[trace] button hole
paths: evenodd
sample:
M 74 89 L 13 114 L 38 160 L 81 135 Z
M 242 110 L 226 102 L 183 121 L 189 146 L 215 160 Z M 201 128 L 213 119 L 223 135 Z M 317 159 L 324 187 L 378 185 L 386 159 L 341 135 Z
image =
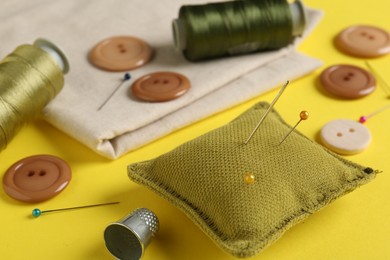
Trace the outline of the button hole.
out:
M 28 175 L 26 176 L 31 177 L 35 175 L 35 172 L 33 171 L 29 171 Z
M 159 84 L 161 82 L 159 80 L 155 80 L 154 79 L 153 84 Z
M 355 132 L 355 129 L 354 128 L 350 128 L 349 131 L 351 133 Z
M 349 78 L 350 77 L 354 76 L 354 73 L 350 72 L 348 74 Z
M 39 174 L 39 176 L 45 176 L 46 174 L 47 173 L 43 170 L 41 170 Z
M 168 80 L 164 80 L 163 83 L 164 84 L 168 84 L 170 82 Z
M 339 132 L 335 135 L 337 135 L 337 137 L 342 137 L 343 135 L 343 134 Z
M 373 36 L 369 36 L 370 41 L 371 40 L 374 40 L 376 38 Z
M 348 76 L 343 78 L 345 82 L 346 81 L 349 81 L 350 79 L 350 77 Z

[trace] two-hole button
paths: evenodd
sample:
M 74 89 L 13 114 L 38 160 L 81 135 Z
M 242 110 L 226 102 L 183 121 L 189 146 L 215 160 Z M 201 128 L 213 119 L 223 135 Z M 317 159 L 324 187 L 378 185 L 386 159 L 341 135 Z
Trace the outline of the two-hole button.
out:
M 367 58 L 372 58 L 381 56 L 390 53 L 390 34 L 386 31 L 382 29 L 377 27 L 364 25 L 359 26 L 352 26 L 345 29 L 338 34 L 335 39 L 335 44 L 338 49 L 345 53 L 356 57 Z
M 137 98 L 144 101 L 155 102 L 160 102 L 172 100 L 177 98 L 185 94 L 190 88 L 190 82 L 188 78 L 178 73 L 170 72 L 157 72 L 155 73 L 147 74 L 136 80 L 133 84 L 131 88 L 132 95 Z
M 63 160 L 57 157 L 49 155 L 37 155 L 25 158 L 13 164 L 6 172 L 3 178 L 3 187 L 5 192 L 11 197 L 18 200 L 26 202 L 40 202 L 52 198 L 64 189 L 68 184 L 71 179 L 71 170 L 68 164 Z
M 100 68 L 105 70 L 112 71 L 122 71 L 131 70 L 142 66 L 151 60 L 153 53 L 152 48 L 144 41 L 138 38 L 130 36 L 116 36 L 104 40 L 100 42 L 90 51 L 89 55 L 89 59 L 91 63 Z
M 322 143 L 328 148 L 333 151 L 337 153 L 346 155 L 355 154 L 361 152 L 367 148 L 371 141 L 371 135 L 367 127 L 355 121 L 344 119 L 340 119 L 331 121 L 324 126 L 321 130 L 320 135 Z
M 376 86 L 376 81 L 374 76 L 368 71 L 362 68 L 356 66 L 350 65 L 335 65 L 327 68 L 321 73 L 320 78 L 320 82 L 324 89 L 330 93 L 341 98 L 352 99 L 363 97 L 371 93 L 375 90 Z

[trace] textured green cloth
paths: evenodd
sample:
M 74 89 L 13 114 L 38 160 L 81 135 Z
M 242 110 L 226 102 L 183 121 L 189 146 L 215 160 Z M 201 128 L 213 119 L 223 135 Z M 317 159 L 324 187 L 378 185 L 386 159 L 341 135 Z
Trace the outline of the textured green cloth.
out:
M 130 165 L 128 169 L 130 179 L 146 186 L 168 200 L 183 211 L 207 234 L 226 251 L 238 257 L 249 257 L 259 252 L 282 236 L 285 231 L 311 214 L 337 198 L 374 178 L 376 174 L 371 168 L 367 168 L 346 160 L 340 157 L 295 131 L 280 145 L 278 144 L 291 129 L 275 111 L 271 112 L 246 146 L 244 142 L 268 107 L 268 103 L 259 103 L 228 124 L 190 141 L 155 159 Z M 255 177 L 255 182 L 249 186 L 244 180 L 247 173 L 252 173 Z

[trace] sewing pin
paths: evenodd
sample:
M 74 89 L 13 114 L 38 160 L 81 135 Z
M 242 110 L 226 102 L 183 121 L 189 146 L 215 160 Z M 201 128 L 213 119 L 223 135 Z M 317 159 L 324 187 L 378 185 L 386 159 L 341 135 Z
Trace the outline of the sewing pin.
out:
M 131 75 L 129 73 L 125 73 L 124 77 L 121 82 L 120 82 L 116 88 L 111 94 L 98 109 L 98 111 L 101 110 L 112 97 L 119 89 L 125 81 L 129 80 L 131 79 Z
M 390 98 L 390 87 L 389 85 L 377 71 L 370 65 L 368 61 L 365 61 L 366 66 L 367 66 L 372 73 L 375 74 L 375 75 L 382 83 L 385 87 L 384 90 L 387 94 L 387 97 Z
M 309 116 L 309 113 L 306 111 L 301 111 L 300 114 L 300 119 L 295 125 L 288 133 L 279 144 L 280 146 L 292 132 L 292 130 L 293 132 L 302 120 L 307 120 Z
M 359 122 L 363 124 L 364 123 L 370 118 L 375 115 L 389 108 L 390 108 L 390 104 L 389 104 L 385 106 L 380 109 L 379 109 L 372 113 L 366 116 L 362 116 L 359 118 Z
M 275 104 L 276 102 L 282 94 L 285 89 L 289 83 L 289 81 L 286 81 L 286 82 L 281 89 L 277 95 L 271 103 L 269 107 L 264 114 L 252 132 L 249 136 L 244 143 L 245 143 L 245 146 L 253 136 L 266 117 L 269 113 Z
M 79 209 L 93 207 L 109 205 L 115 204 L 119 204 L 121 202 L 109 202 L 111 203 L 106 203 L 90 205 L 74 207 L 49 210 L 47 210 L 41 211 L 40 209 L 36 208 L 32 210 L 32 216 L 36 218 L 42 215 L 43 214 L 51 212 L 64 211 L 66 210 Z

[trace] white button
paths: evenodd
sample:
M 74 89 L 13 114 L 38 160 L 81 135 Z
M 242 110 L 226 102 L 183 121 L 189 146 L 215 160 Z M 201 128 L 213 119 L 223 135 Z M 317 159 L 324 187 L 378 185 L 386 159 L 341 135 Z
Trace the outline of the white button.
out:
M 355 121 L 344 119 L 340 119 L 331 121 L 325 125 L 322 129 L 320 134 L 322 143 L 328 148 L 334 152 L 341 154 L 348 155 L 355 154 L 361 152 L 367 148 L 371 141 L 371 135 L 367 127 Z

